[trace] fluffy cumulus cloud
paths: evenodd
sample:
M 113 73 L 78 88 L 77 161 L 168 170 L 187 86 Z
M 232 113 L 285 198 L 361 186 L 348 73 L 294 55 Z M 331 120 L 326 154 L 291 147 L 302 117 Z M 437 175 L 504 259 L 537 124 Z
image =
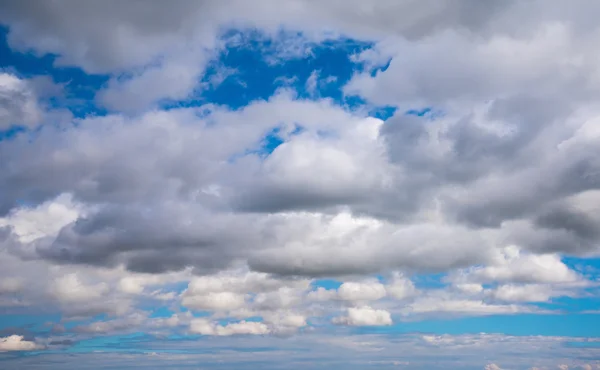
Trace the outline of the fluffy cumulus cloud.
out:
M 384 310 L 380 310 L 374 309 L 368 306 L 362 307 L 353 307 L 348 309 L 347 316 L 342 316 L 334 319 L 333 322 L 339 324 L 357 326 L 380 326 L 391 325 L 392 321 L 390 313 Z
M 11 335 L 11 336 L 0 338 L 0 352 L 19 351 L 29 351 L 39 349 L 43 346 L 41 346 L 32 341 L 24 340 L 24 337 L 19 335 Z
M 597 348 L 588 327 L 597 327 L 600 243 L 600 89 L 598 4 L 592 0 L 462 1 L 267 0 L 103 2 L 22 0 L 0 2 L 1 54 L 9 56 L 0 63 L 0 315 L 39 318 L 35 326 L 0 322 L 0 367 L 35 368 L 35 359 L 8 351 L 70 350 L 99 336 L 160 339 L 169 349 L 151 356 L 175 355 L 182 365 L 223 348 L 238 348 L 228 361 L 264 360 L 254 346 L 280 349 L 278 356 L 320 346 L 314 357 L 328 359 L 334 348 L 353 349 L 352 367 L 326 359 L 328 367 L 363 368 L 376 360 L 364 354 L 381 353 L 378 365 L 432 368 L 425 351 L 438 348 L 450 368 L 549 368 L 544 355 L 559 351 L 569 368 L 594 368 Z M 534 337 L 542 329 L 529 328 L 531 337 L 445 336 L 426 321 L 467 317 L 496 332 L 534 315 L 543 322 L 551 317 L 580 315 L 590 322 L 566 325 L 565 337 Z M 454 351 L 477 347 L 501 354 L 458 360 Z M 540 349 L 540 356 L 511 359 L 518 346 Z M 420 337 L 393 334 L 403 324 L 407 331 L 435 331 Z M 395 346 L 414 349 L 413 358 L 394 357 Z M 197 342 L 210 349 L 200 353 L 185 347 Z M 150 353 L 140 339 L 131 353 Z M 115 354 L 113 367 L 123 368 L 124 357 Z M 305 357 L 294 355 L 297 362 L 310 367 Z
M 269 333 L 269 329 L 265 324 L 257 322 L 250 322 L 242 321 L 240 322 L 227 324 L 226 326 L 216 325 L 204 319 L 195 319 L 191 321 L 190 328 L 190 332 L 206 335 L 211 335 L 226 336 L 239 334 L 240 335 L 246 334 L 247 335 L 260 335 Z

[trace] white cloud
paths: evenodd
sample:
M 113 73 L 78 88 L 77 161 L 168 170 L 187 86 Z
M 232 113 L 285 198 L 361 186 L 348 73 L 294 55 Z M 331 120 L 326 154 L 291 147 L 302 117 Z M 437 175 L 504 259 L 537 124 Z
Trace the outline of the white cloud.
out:
M 403 276 L 399 274 L 394 274 L 390 283 L 386 285 L 385 289 L 388 295 L 396 299 L 400 300 L 408 298 L 413 296 L 418 293 L 418 292 L 412 281 Z
M 475 269 L 470 272 L 474 279 L 485 281 L 502 281 L 525 282 L 556 283 L 565 283 L 577 281 L 580 278 L 576 272 L 572 270 L 562 262 L 560 256 L 556 254 L 536 255 L 521 252 L 518 248 L 512 247 L 508 247 L 503 250 L 502 255 L 498 258 L 497 265 L 488 266 L 481 269 Z
M 0 352 L 21 351 L 29 351 L 41 349 L 44 347 L 31 341 L 24 340 L 23 341 L 24 337 L 19 335 L 10 335 L 12 336 L 4 337 L 0 337 Z
M 378 300 L 386 296 L 386 288 L 383 284 L 376 282 L 345 282 L 338 288 L 337 292 L 339 299 L 350 301 L 373 301 Z
M 216 324 L 206 319 L 193 319 L 190 324 L 190 331 L 194 333 L 205 335 L 230 336 L 233 335 L 264 335 L 270 332 L 269 328 L 265 324 L 258 322 L 252 322 L 242 321 L 234 323 L 230 323 L 224 326 Z
M 325 289 L 321 287 L 309 292 L 307 296 L 309 300 L 324 302 L 325 301 L 331 301 L 364 302 L 381 300 L 388 296 L 398 300 L 402 300 L 413 296 L 418 292 L 411 281 L 399 274 L 394 274 L 388 284 L 383 284 L 376 280 L 350 281 L 342 283 L 337 289 Z
M 531 284 L 518 286 L 516 285 L 502 285 L 490 291 L 490 293 L 494 298 L 502 301 L 517 302 L 546 302 L 554 295 L 551 287 L 543 285 Z
M 347 316 L 336 317 L 333 321 L 336 324 L 354 326 L 383 326 L 392 325 L 392 319 L 390 313 L 384 310 L 374 309 L 368 306 L 362 307 L 352 307 L 347 309 Z
M 281 312 L 269 315 L 264 315 L 265 321 L 276 326 L 290 327 L 297 328 L 302 327 L 307 325 L 307 321 L 305 316 L 288 312 Z
M 469 283 L 460 283 L 453 286 L 457 289 L 462 292 L 473 295 L 479 293 L 483 292 L 483 287 L 481 284 Z

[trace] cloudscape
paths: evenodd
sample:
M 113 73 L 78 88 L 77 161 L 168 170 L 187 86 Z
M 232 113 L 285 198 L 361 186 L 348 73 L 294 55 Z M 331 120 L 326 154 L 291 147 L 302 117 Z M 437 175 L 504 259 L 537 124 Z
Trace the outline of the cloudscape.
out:
M 0 369 L 171 369 L 264 370 L 371 369 L 600 370 L 600 15 L 600 2 L 593 0 L 173 0 L 47 0 L 0 0 Z

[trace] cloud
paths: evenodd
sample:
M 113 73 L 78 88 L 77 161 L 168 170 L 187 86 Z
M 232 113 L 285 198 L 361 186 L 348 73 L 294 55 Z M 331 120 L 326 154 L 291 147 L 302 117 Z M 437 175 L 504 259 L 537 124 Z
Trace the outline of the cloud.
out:
M 338 288 L 337 292 L 339 298 L 343 300 L 354 301 L 368 301 L 377 300 L 385 297 L 386 293 L 386 289 L 382 284 L 374 282 L 372 283 L 367 283 L 345 282 Z
M 213 311 L 230 310 L 241 308 L 245 305 L 245 297 L 242 295 L 229 292 L 210 292 L 205 295 L 199 296 L 184 296 L 181 303 L 186 307 L 201 310 L 209 310 Z
M 310 292 L 307 296 L 308 299 L 316 301 L 345 301 L 349 303 L 356 302 L 360 302 L 375 301 L 383 299 L 388 296 L 398 300 L 402 300 L 416 295 L 418 292 L 411 281 L 395 272 L 386 284 L 381 283 L 376 280 L 352 281 L 344 282 L 336 289 L 325 289 L 320 287 Z
M 114 78 L 110 80 L 107 87 L 98 92 L 97 99 L 100 104 L 113 111 L 132 113 L 141 112 L 164 100 L 178 101 L 187 99 L 199 85 L 199 81 L 211 55 L 211 52 L 201 49 L 195 53 L 166 62 L 159 65 L 145 68 L 142 72 L 126 78 Z
M 142 18 L 134 5 L 111 2 L 89 7 L 74 3 L 62 4 L 46 4 L 40 8 L 30 1 L 3 5 L 1 22 L 12 25 L 9 39 L 12 46 L 21 49 L 34 49 L 41 53 L 54 53 L 60 56 L 56 63 L 60 65 L 77 65 L 92 73 L 100 73 L 146 65 L 166 51 L 172 52 L 196 42 L 208 41 L 217 33 L 219 26 L 232 23 L 240 27 L 255 27 L 269 31 L 275 31 L 281 26 L 312 34 L 327 31 L 332 27 L 350 37 L 366 38 L 384 37 L 392 33 L 417 38 L 433 33 L 437 30 L 459 26 L 475 29 L 482 27 L 490 17 L 508 6 L 482 5 L 476 2 L 465 4 L 456 3 L 440 5 L 433 1 L 413 1 L 401 4 L 389 0 L 370 8 L 356 0 L 349 3 L 319 3 L 289 0 L 276 3 L 280 6 L 275 13 L 272 0 L 261 0 L 249 6 L 243 1 L 233 0 L 224 5 L 207 2 L 182 1 L 169 7 L 159 3 L 150 4 L 144 11 Z M 99 39 L 101 32 L 108 32 L 109 38 Z M 115 42 L 117 34 L 122 38 Z M 74 28 L 80 32 L 73 33 Z
M 35 92 L 26 80 L 21 79 L 14 75 L 6 73 L 0 73 L 0 129 L 4 130 L 14 126 L 19 126 L 34 127 L 41 123 L 42 119 L 43 111 L 38 103 L 38 99 Z
M 503 252 L 501 258 L 495 266 L 494 265 L 480 269 L 476 269 L 470 272 L 476 280 L 484 281 L 505 281 L 528 282 L 557 283 L 564 283 L 575 282 L 580 278 L 576 272 L 572 270 L 562 262 L 559 256 L 555 254 L 549 255 L 544 255 L 526 254 L 513 247 L 508 247 Z
M 10 335 L 12 336 L 4 337 L 0 338 L 0 352 L 23 351 L 29 351 L 41 349 L 44 347 L 31 341 L 24 340 L 24 337 L 19 335 Z
M 206 335 L 228 336 L 233 335 L 264 335 L 269 333 L 269 329 L 265 324 L 258 322 L 249 322 L 243 321 L 235 323 L 230 323 L 225 326 L 217 325 L 205 319 L 195 319 L 191 321 L 190 328 L 190 332 Z
M 524 313 L 543 313 L 543 310 L 534 307 L 521 305 L 512 303 L 508 304 L 500 304 L 481 299 L 457 296 L 453 296 L 444 291 L 433 291 L 428 294 L 419 297 L 401 309 L 403 315 L 438 315 L 462 316 L 467 315 L 471 316 L 502 315 Z M 518 301 L 514 295 L 507 298 Z
M 232 342 L 240 349 L 226 353 L 226 360 L 264 359 L 261 347 L 271 360 L 285 355 L 310 367 L 296 348 L 330 360 L 322 366 L 344 367 L 333 348 L 353 348 L 349 358 L 360 367 L 375 360 L 364 353 L 381 353 L 380 364 L 404 363 L 428 369 L 433 345 L 454 369 L 465 367 L 455 355 L 458 347 L 471 354 L 469 366 L 481 368 L 493 358 L 508 368 L 556 365 L 557 358 L 578 358 L 590 348 L 569 348 L 567 339 L 481 336 L 378 336 L 361 329 L 362 337 L 342 336 L 355 331 L 338 326 L 391 326 L 396 322 L 472 316 L 560 313 L 555 297 L 579 298 L 594 294 L 598 278 L 585 258 L 599 255 L 600 221 L 598 100 L 599 90 L 597 5 L 587 1 L 567 6 L 558 1 L 383 1 L 235 0 L 219 2 L 181 0 L 168 5 L 152 0 L 145 6 L 114 1 L 83 5 L 76 1 L 37 3 L 27 0 L 0 4 L 0 22 L 7 27 L 7 43 L 14 51 L 53 62 L 45 77 L 0 72 L 0 131 L 19 124 L 27 129 L 0 142 L 0 309 L 59 312 L 62 319 L 33 343 L 13 335 L 4 341 L 18 347 L 63 340 L 84 341 L 100 335 L 147 332 L 149 342 L 161 337 L 167 347 L 189 346 L 195 350 L 153 354 L 153 358 L 171 355 L 184 362 L 211 364 Z M 293 70 L 297 83 L 261 71 L 259 81 L 249 78 L 241 99 L 251 102 L 236 109 L 216 104 L 202 94 L 234 73 L 243 78 L 256 66 L 277 73 Z M 54 106 L 71 105 L 87 80 L 104 81 L 84 98 L 97 109 L 73 117 Z M 233 47 L 243 51 L 245 56 L 230 66 Z M 339 282 L 339 288 L 323 288 L 321 277 Z M 53 82 L 72 72 L 74 80 L 62 86 Z M 198 341 L 211 350 L 210 356 L 197 352 Z M 384 109 L 396 112 L 390 117 L 373 113 Z M 64 93 L 67 102 L 51 100 Z M 298 333 L 290 341 L 276 339 Z
M 547 302 L 553 295 L 552 289 L 550 287 L 542 285 L 531 284 L 529 285 L 516 286 L 514 285 L 502 285 L 491 291 L 492 296 L 496 299 L 503 301 L 516 302 Z
M 381 326 L 392 325 L 392 319 L 390 313 L 384 310 L 374 309 L 368 306 L 362 307 L 352 307 L 347 310 L 348 315 L 335 318 L 333 322 L 340 325 L 359 326 Z
M 392 276 L 390 283 L 386 286 L 386 290 L 387 294 L 396 299 L 400 300 L 408 298 L 418 294 L 418 291 L 411 280 L 397 273 Z
M 84 285 L 75 273 L 72 273 L 64 276 L 56 280 L 54 288 L 52 292 L 57 299 L 69 304 L 97 299 L 105 295 L 108 289 L 107 285 L 102 283 L 94 285 Z

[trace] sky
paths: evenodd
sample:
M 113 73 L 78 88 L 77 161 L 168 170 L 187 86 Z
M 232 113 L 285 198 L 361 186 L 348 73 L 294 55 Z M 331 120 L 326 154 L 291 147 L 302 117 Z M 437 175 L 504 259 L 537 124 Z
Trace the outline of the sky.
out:
M 366 369 L 600 370 L 600 84 L 600 2 L 593 0 L 447 0 L 286 0 L 62 1 L 0 0 L 0 369 L 263 369 L 267 370 Z

